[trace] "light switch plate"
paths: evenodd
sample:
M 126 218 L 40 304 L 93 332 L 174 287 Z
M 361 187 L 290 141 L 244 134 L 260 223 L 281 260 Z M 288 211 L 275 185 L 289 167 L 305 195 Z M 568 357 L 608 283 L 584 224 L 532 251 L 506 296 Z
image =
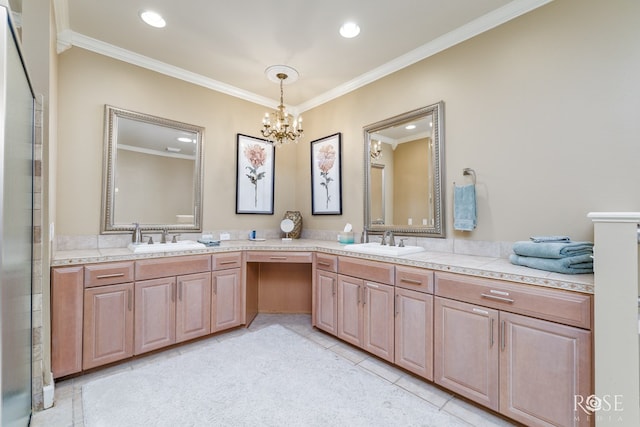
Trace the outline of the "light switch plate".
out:
M 226 240 L 230 240 L 230 234 L 228 233 L 220 233 L 220 239 L 221 241 Z

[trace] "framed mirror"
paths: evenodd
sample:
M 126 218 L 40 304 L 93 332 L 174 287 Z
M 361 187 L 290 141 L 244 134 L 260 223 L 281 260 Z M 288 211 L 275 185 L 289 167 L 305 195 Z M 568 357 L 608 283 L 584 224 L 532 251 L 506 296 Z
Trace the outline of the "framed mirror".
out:
M 443 124 L 444 102 L 435 104 L 380 121 L 364 127 L 365 190 L 364 223 L 365 236 L 392 231 L 397 234 L 430 237 L 445 237 L 443 180 L 444 176 L 443 162 L 444 146 Z
M 103 188 L 101 234 L 133 231 L 137 222 L 143 231 L 157 231 L 165 229 L 176 232 L 202 232 L 202 168 L 204 127 L 197 126 L 105 105 Z

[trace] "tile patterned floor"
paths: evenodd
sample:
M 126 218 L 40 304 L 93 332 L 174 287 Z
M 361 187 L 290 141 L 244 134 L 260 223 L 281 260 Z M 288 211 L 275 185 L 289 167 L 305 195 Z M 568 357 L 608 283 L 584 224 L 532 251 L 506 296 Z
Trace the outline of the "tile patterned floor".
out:
M 249 330 L 255 330 L 277 323 L 299 334 L 346 359 L 352 363 L 370 371 L 393 384 L 410 392 L 450 414 L 466 422 L 471 426 L 484 427 L 511 426 L 509 422 L 493 414 L 466 402 L 389 364 L 371 356 L 360 350 L 316 329 L 311 326 L 310 316 L 304 315 L 259 314 L 248 329 L 241 328 L 203 340 L 144 357 L 95 372 L 56 383 L 54 407 L 34 414 L 31 423 L 32 427 L 83 427 L 82 386 L 94 379 L 137 368 L 196 349 L 211 340 L 221 341 L 245 333 Z

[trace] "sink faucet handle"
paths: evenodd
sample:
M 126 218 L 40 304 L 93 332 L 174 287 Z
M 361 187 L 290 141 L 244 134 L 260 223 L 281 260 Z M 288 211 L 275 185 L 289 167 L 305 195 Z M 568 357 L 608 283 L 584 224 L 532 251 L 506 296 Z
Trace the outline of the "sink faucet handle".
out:
M 400 238 L 400 244 L 399 242 L 398 247 L 405 247 L 404 241 L 408 239 L 406 238 Z
M 172 243 L 176 243 L 178 242 L 177 238 L 181 236 L 181 234 L 174 234 L 172 237 Z
M 140 237 L 145 238 L 146 238 L 148 237 L 149 241 L 148 239 L 148 244 L 152 245 L 153 243 L 154 245 L 153 238 L 151 235 L 144 235 Z

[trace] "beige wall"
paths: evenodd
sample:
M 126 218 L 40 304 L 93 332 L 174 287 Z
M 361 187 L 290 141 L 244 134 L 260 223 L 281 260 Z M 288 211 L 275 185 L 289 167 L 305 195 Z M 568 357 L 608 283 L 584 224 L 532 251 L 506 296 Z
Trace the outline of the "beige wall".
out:
M 398 145 L 393 154 L 394 166 L 393 182 L 394 188 L 393 199 L 396 206 L 392 223 L 399 225 L 408 225 L 408 218 L 412 219 L 412 225 L 422 224 L 422 219 L 432 219 L 428 209 L 429 188 L 430 182 L 427 178 L 428 174 L 429 154 L 428 139 L 424 138 Z
M 640 211 L 640 168 L 636 165 L 640 154 L 640 122 L 636 117 L 640 107 L 640 49 L 639 2 L 631 0 L 602 1 L 556 0 L 548 5 L 328 103 L 305 112 L 305 142 L 276 150 L 276 199 L 274 216 L 235 215 L 235 133 L 255 135 L 265 108 L 73 47 L 59 57 L 59 157 L 57 177 L 57 234 L 98 234 L 101 188 L 103 107 L 105 103 L 205 127 L 205 164 L 204 229 L 276 227 L 284 211 L 295 208 L 303 213 L 305 228 L 340 231 L 348 220 L 360 232 L 363 219 L 363 126 L 403 112 L 443 100 L 445 104 L 445 184 L 447 233 L 449 237 L 496 241 L 520 240 L 534 234 L 569 234 L 575 239 L 592 239 L 592 226 L 585 214 L 590 211 Z M 311 216 L 309 141 L 342 131 L 343 169 L 343 216 Z M 453 180 L 461 181 L 464 167 L 474 168 L 478 179 L 478 228 L 470 233 L 452 231 L 451 198 Z
M 515 241 L 536 234 L 567 234 L 576 239 L 593 239 L 592 223 L 585 216 L 590 211 L 640 211 L 640 121 L 637 116 L 640 109 L 640 28 L 636 19 L 640 14 L 640 2 L 632 0 L 601 1 L 557 0 L 541 8 L 405 69 L 305 113 L 305 122 L 311 136 L 343 132 L 344 213 L 343 218 L 311 218 L 304 223 L 309 227 L 335 229 L 347 219 L 358 229 L 362 227 L 362 127 L 382 119 L 442 100 L 445 104 L 445 178 L 447 235 L 451 237 L 495 241 Z M 478 228 L 470 233 L 452 231 L 451 199 L 453 181 L 461 181 L 464 167 L 474 168 L 478 179 Z M 297 204 L 308 218 L 309 197 L 303 185 L 298 191 Z M 297 179 L 303 183 L 309 172 L 309 166 L 302 162 Z
M 235 98 L 74 47 L 59 56 L 59 140 L 57 186 L 57 235 L 99 235 L 102 186 L 103 135 L 104 104 L 205 127 L 204 138 L 204 166 L 203 229 L 247 229 L 277 228 L 285 211 L 295 209 L 295 177 L 296 163 L 295 150 L 284 148 L 276 151 L 275 215 L 235 215 L 236 134 L 241 133 L 256 136 L 265 107 Z

